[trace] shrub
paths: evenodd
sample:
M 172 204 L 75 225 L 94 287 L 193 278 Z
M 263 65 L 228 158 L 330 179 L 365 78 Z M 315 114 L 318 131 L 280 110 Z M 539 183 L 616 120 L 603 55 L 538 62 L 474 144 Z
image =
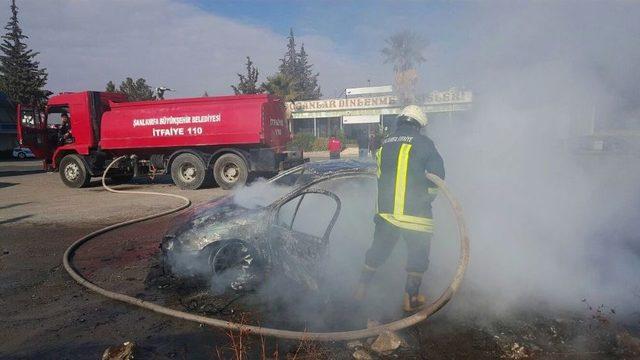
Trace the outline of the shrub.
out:
M 292 140 L 289 144 L 290 147 L 300 149 L 306 151 L 310 151 L 314 144 L 315 138 L 312 134 L 299 133 L 294 135 Z
M 329 148 L 327 147 L 328 143 L 328 138 L 318 137 L 320 138 L 316 138 L 313 144 L 312 150 L 310 151 L 325 151 Z
M 295 134 L 292 140 L 289 144 L 289 149 L 301 149 L 304 151 L 325 151 L 329 149 L 327 147 L 329 138 L 325 137 L 320 137 L 316 138 L 311 134 L 299 133 Z M 340 132 L 336 137 L 342 142 L 343 149 L 350 145 L 356 144 L 356 140 L 352 139 L 347 139 L 343 132 Z

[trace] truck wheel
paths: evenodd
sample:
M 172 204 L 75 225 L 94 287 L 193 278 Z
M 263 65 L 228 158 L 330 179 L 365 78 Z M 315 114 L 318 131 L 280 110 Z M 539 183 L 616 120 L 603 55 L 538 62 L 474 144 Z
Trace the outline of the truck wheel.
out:
M 232 153 L 228 153 L 219 157 L 215 162 L 213 171 L 215 180 L 221 188 L 226 190 L 234 188 L 234 187 L 243 185 L 246 183 L 248 176 L 248 170 L 245 161 L 238 155 Z
M 17 155 L 19 159 L 25 159 L 26 157 L 25 153 L 21 152 L 20 151 Z
M 171 167 L 171 174 L 173 182 L 182 189 L 194 190 L 210 183 L 211 181 L 211 173 L 207 168 L 201 158 L 191 153 L 184 153 L 177 156 L 173 161 Z
M 79 188 L 86 187 L 90 183 L 91 177 L 87 170 L 83 161 L 77 154 L 71 154 L 66 156 L 60 161 L 59 172 L 62 180 L 65 185 L 72 188 Z

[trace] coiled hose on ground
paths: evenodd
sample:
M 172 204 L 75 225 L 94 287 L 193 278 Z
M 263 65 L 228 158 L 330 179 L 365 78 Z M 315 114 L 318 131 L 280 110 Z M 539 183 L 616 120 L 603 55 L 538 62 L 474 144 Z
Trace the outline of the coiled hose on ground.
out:
M 166 196 L 183 200 L 183 204 L 173 209 L 111 225 L 88 234 L 74 242 L 65 252 L 63 258 L 64 267 L 71 277 L 81 285 L 103 296 L 172 317 L 215 327 L 258 335 L 297 340 L 336 341 L 342 341 L 374 337 L 386 331 L 397 331 L 414 325 L 426 319 L 446 305 L 460 286 L 469 261 L 469 239 L 461 207 L 442 179 L 432 174 L 427 174 L 427 178 L 436 184 L 451 205 L 457 223 L 458 235 L 460 243 L 460 252 L 458 264 L 455 274 L 449 286 L 435 301 L 414 314 L 389 323 L 366 329 L 332 332 L 313 332 L 285 330 L 242 324 L 193 314 L 168 308 L 151 302 L 102 288 L 83 277 L 73 266 L 72 261 L 75 251 L 85 243 L 102 234 L 121 227 L 155 218 L 176 212 L 186 208 L 191 204 L 190 200 L 183 196 L 156 192 L 116 190 L 108 186 L 105 181 L 109 169 L 125 156 L 114 159 L 105 170 L 102 179 L 102 185 L 107 191 L 119 193 Z

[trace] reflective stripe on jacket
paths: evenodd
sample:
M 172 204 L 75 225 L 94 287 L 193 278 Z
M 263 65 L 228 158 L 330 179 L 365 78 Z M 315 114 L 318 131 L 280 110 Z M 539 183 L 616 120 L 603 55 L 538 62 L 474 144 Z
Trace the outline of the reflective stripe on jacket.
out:
M 376 153 L 378 168 L 378 205 L 377 216 L 398 227 L 415 231 L 432 232 L 433 227 L 431 205 L 436 188 L 435 184 L 425 178 L 425 172 L 431 172 L 444 179 L 444 170 L 443 161 L 432 140 L 421 134 L 415 126 L 407 124 L 400 124 L 396 132 L 383 140 L 382 145 Z

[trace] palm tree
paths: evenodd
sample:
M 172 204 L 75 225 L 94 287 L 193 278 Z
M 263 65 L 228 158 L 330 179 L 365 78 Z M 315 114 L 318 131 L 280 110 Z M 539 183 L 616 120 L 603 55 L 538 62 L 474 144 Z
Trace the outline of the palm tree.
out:
M 394 63 L 394 71 L 397 73 L 406 71 L 415 68 L 416 65 L 426 61 L 423 52 L 429 43 L 415 33 L 407 30 L 404 30 L 393 35 L 386 39 L 385 40 L 387 47 L 383 48 L 382 52 L 385 57 L 385 63 Z
M 275 95 L 288 102 L 297 100 L 300 94 L 295 88 L 295 83 L 293 80 L 281 73 L 275 75 L 270 77 L 267 77 L 267 81 L 262 84 L 261 87 L 265 91 L 270 94 Z
M 387 46 L 381 50 L 385 58 L 385 63 L 393 63 L 393 67 L 395 74 L 395 89 L 398 95 L 399 100 L 402 105 L 413 103 L 416 101 L 415 94 L 415 86 L 418 76 L 415 67 L 419 64 L 426 61 L 423 53 L 429 43 L 416 34 L 408 30 L 404 30 L 391 36 L 385 40 Z

